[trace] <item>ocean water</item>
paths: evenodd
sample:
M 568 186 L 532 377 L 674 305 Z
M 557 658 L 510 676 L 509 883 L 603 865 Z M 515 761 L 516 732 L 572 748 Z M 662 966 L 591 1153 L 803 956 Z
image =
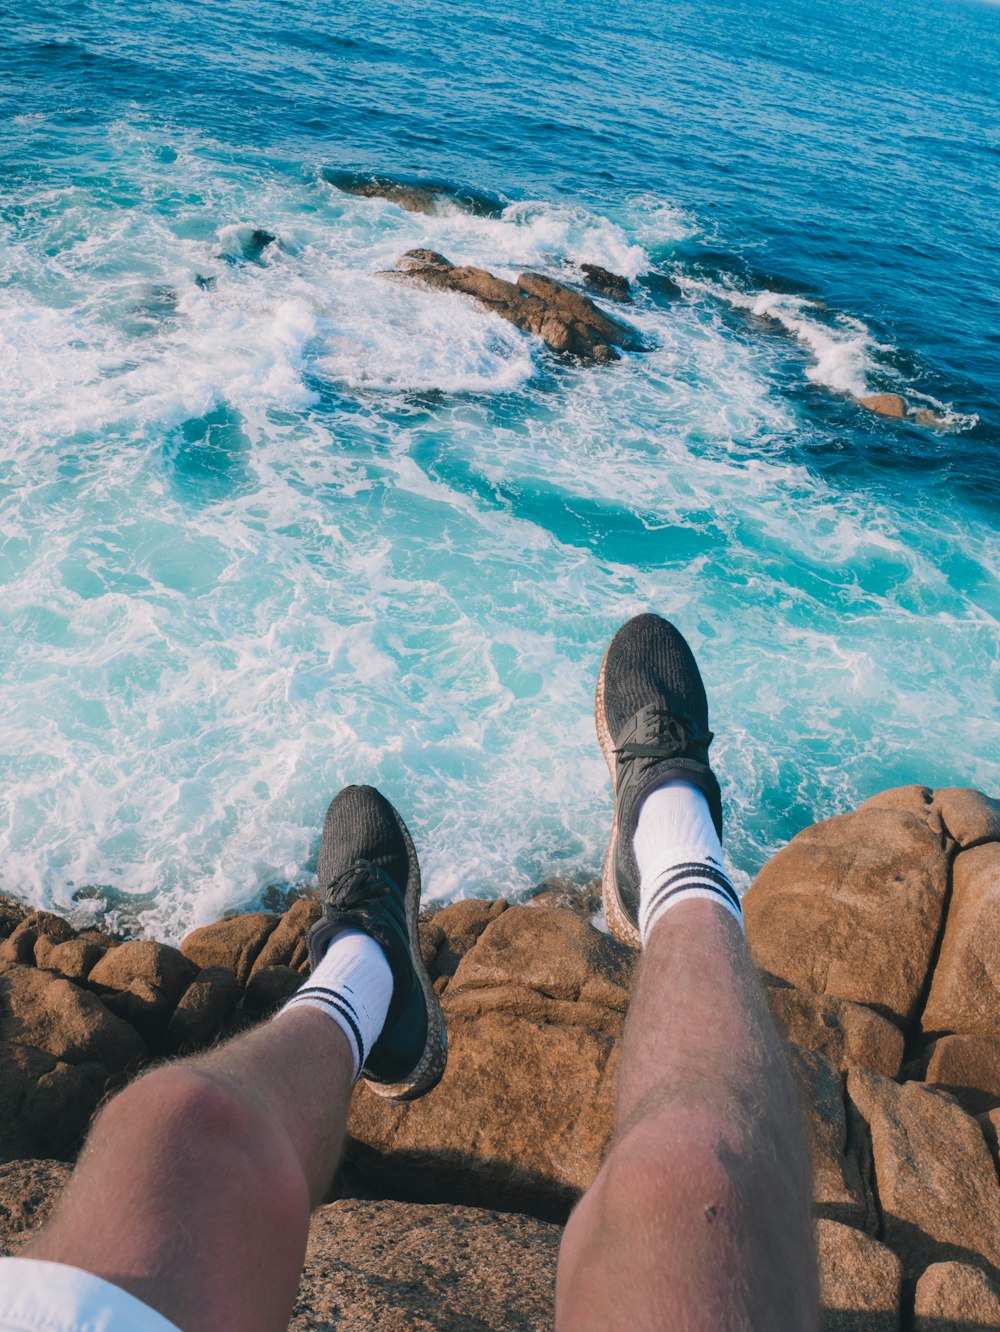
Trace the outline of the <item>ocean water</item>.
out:
M 325 803 L 345 781 L 375 781 L 402 808 L 421 852 L 427 899 L 522 891 L 552 873 L 582 880 L 597 873 L 610 823 L 609 784 L 593 735 L 592 692 L 605 641 L 629 614 L 651 607 L 675 619 L 696 648 L 710 694 L 732 867 L 741 886 L 799 828 L 898 783 L 972 784 L 1000 794 L 1000 104 L 1000 6 L 949 0 L 856 0 L 777 0 L 773 5 L 528 0 L 503 12 L 458 3 L 174 0 L 26 0 L 3 23 L 0 70 L 0 888 L 81 919 L 106 910 L 127 927 L 172 938 L 219 913 L 311 879 Z M 379 275 L 415 245 L 512 277 L 527 268 L 578 281 L 580 262 L 596 262 L 633 279 L 635 304 L 624 313 L 649 347 L 605 368 L 568 363 L 462 298 L 403 287 Z M 341 191 L 353 172 L 435 185 L 440 201 L 430 215 Z M 941 416 L 938 428 L 867 414 L 852 396 L 887 389 Z

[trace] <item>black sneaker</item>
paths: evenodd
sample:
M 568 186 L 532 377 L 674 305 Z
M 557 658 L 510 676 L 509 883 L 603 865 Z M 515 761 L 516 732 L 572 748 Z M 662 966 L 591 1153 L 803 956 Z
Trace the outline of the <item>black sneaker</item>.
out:
M 348 786 L 335 797 L 326 813 L 318 865 L 318 877 L 325 904 L 323 914 L 309 933 L 310 965 L 316 966 L 332 936 L 346 929 L 361 930 L 381 944 L 393 974 L 393 992 L 383 1030 L 364 1060 L 361 1075 L 381 1097 L 404 1100 L 417 1098 L 435 1086 L 443 1074 L 447 1056 L 445 1024 L 440 1004 L 421 958 L 417 923 L 420 894 L 420 875 L 416 853 L 408 830 L 394 807 L 372 786 Z
M 639 874 L 634 855 L 632 839 L 642 798 L 677 769 L 705 793 L 717 832 L 722 833 L 721 797 L 718 783 L 710 767 L 707 752 L 714 736 L 708 728 L 708 707 L 703 683 L 691 649 L 678 630 L 659 616 L 644 613 L 620 627 L 606 651 L 599 674 L 595 702 L 595 716 L 598 738 L 611 774 L 615 798 L 614 823 L 603 870 L 603 895 L 609 929 L 622 942 L 638 948 Z

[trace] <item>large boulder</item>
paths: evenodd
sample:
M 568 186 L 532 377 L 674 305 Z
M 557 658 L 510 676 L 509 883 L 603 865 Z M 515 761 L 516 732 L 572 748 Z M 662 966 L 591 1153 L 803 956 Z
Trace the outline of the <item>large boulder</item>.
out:
M 891 1250 L 870 1236 L 833 1220 L 818 1220 L 815 1229 L 820 1283 L 821 1325 L 825 1332 L 895 1332 L 899 1328 L 902 1272 L 899 1259 Z
M 914 792 L 920 788 L 907 788 L 909 803 L 892 806 L 871 804 L 807 828 L 764 867 L 743 899 L 747 933 L 755 961 L 764 970 L 806 991 L 868 1005 L 905 1029 L 915 1015 L 939 933 L 948 881 L 948 859 L 939 831 Z
M 198 968 L 176 948 L 146 940 L 132 940 L 107 951 L 89 972 L 88 983 L 100 993 L 111 1010 L 135 1027 L 149 1044 L 158 1047 L 177 1002 L 198 974 Z
M 278 966 L 304 970 L 308 968 L 307 939 L 309 931 L 321 913 L 322 905 L 318 899 L 302 896 L 287 910 L 274 929 L 267 937 L 250 970 L 250 979 L 257 971 Z
M 412 1103 L 385 1102 L 361 1083 L 355 1094 L 349 1124 L 348 1158 L 365 1172 L 417 1199 L 519 1209 L 547 1219 L 562 1219 L 596 1174 L 612 1131 L 616 1064 L 632 954 L 573 915 L 523 906 L 498 911 L 461 958 L 443 996 L 449 1039 L 449 1064 L 439 1087 Z M 472 934 L 486 912 L 468 907 L 460 914 Z M 461 947 L 460 930 L 454 929 L 453 941 Z
M 44 1050 L 0 1040 L 0 1160 L 6 1161 L 21 1157 L 65 1157 L 76 1151 L 105 1089 L 107 1075 L 100 1065 L 88 1063 L 77 1066 L 56 1058 Z
M 950 1032 L 1000 1035 L 1000 842 L 993 841 L 962 851 L 955 859 L 953 870 L 953 890 L 941 949 L 921 1023 L 924 1033 Z
M 994 1273 L 1000 1261 L 1000 1182 L 980 1126 L 950 1096 L 912 1082 L 901 1085 L 865 1070 L 854 1070 L 848 1077 L 848 1093 L 870 1128 L 878 1198 L 882 1216 L 882 1238 L 901 1257 L 907 1277 L 916 1278 L 930 1263 L 944 1259 L 967 1260 Z
M 1000 1326 L 1000 1291 L 984 1272 L 968 1264 L 953 1261 L 932 1264 L 919 1279 L 916 1285 L 913 1332 L 970 1332 L 974 1329 L 993 1332 Z
M 905 1039 L 898 1027 L 870 1009 L 861 1005 L 808 992 L 765 975 L 766 994 L 776 1025 L 786 1040 L 824 1055 L 836 1069 L 845 1072 L 851 1067 L 865 1067 L 889 1077 L 895 1077 L 901 1068 Z
M 556 1264 L 561 1228 L 530 1217 L 455 1206 L 424 1206 L 398 1202 L 335 1202 L 319 1209 L 312 1217 L 305 1265 L 290 1325 L 291 1332 L 335 1327 L 346 1332 L 434 1332 L 440 1329 L 539 1329 L 552 1328 Z
M 642 350 L 642 342 L 635 330 L 605 314 L 590 298 L 551 278 L 539 274 L 523 273 L 513 282 L 498 278 L 484 269 L 466 265 L 454 265 L 443 256 L 422 249 L 402 255 L 392 276 L 430 288 L 466 295 L 522 330 L 540 337 L 551 350 L 571 355 L 585 361 L 607 362 L 618 359 L 618 349 Z
M 955 1035 L 941 1038 L 931 1045 L 924 1082 L 950 1091 L 969 1113 L 977 1114 L 1000 1106 L 1000 1035 Z
M 234 973 L 229 967 L 210 967 L 201 971 L 182 996 L 169 1021 L 166 1036 L 167 1047 L 176 1054 L 189 1054 L 207 1046 L 229 1027 L 243 993 Z
M 888 418 L 901 419 L 907 416 L 907 405 L 905 401 L 900 395 L 892 393 L 879 393 L 857 397 L 857 402 L 871 412 Z
M 837 1221 L 865 1230 L 874 1231 L 877 1226 L 876 1208 L 872 1197 L 868 1141 L 856 1112 L 846 1099 L 843 1078 L 821 1054 L 791 1046 L 789 1052 L 792 1070 L 798 1084 L 807 1126 L 813 1175 L 813 1212 L 815 1217 Z
M 120 1072 L 141 1062 L 147 1053 L 143 1041 L 130 1025 L 112 1014 L 97 996 L 52 973 L 14 964 L 0 974 L 0 1010 L 3 1014 L 2 1029 L 6 1040 L 46 1051 L 56 1059 L 74 1063 L 96 1062 L 110 1072 Z
M 199 969 L 222 966 L 232 970 L 241 986 L 246 984 L 253 966 L 270 936 L 280 924 L 282 917 L 277 913 L 257 912 L 244 915 L 229 916 L 193 931 L 182 941 L 180 951 Z

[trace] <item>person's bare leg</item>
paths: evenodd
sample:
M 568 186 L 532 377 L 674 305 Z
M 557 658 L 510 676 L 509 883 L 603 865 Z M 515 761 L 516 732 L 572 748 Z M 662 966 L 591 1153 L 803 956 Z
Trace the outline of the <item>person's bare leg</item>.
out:
M 641 958 L 622 1050 L 615 1141 L 596 1180 L 571 1217 L 560 1250 L 557 1293 L 557 1327 L 568 1329 L 754 1330 L 760 1332 L 804 1332 L 816 1326 L 818 1301 L 810 1212 L 810 1172 L 803 1120 L 788 1065 L 736 920 L 712 903 L 696 900 L 679 904 L 656 923 Z
M 744 942 L 741 903 L 723 867 L 721 791 L 708 757 L 712 740 L 705 688 L 691 648 L 677 628 L 656 614 L 636 616 L 615 633 L 601 664 L 595 700 L 595 723 L 614 788 L 614 821 L 601 884 L 609 928 L 623 943 L 642 948 L 621 1054 L 615 1138 L 595 1182 L 569 1220 L 560 1252 L 556 1305 L 557 1325 L 564 1329 L 669 1329 L 674 1332 L 805 1332 L 817 1326 L 817 1279 L 811 1227 L 811 1180 L 804 1125 L 789 1068 Z
M 64 1263 L 90 1271 L 131 1292 L 187 1332 L 287 1328 L 305 1251 L 311 1209 L 326 1195 L 341 1152 L 354 1060 L 343 1032 L 323 1014 L 303 1004 L 198 1060 L 159 1067 L 142 1077 L 109 1103 L 96 1121 L 55 1218 L 23 1256 Z
M 352 786 L 341 791 L 327 810 L 317 872 L 325 899 L 323 913 L 309 934 L 311 977 L 276 1018 L 203 1057 L 154 1069 L 120 1094 L 98 1116 L 55 1218 L 23 1256 L 75 1266 L 121 1287 L 188 1332 L 276 1332 L 287 1327 L 305 1252 L 311 1208 L 323 1200 L 341 1152 L 349 1096 L 358 1071 L 392 1099 L 415 1098 L 432 1089 L 445 1070 L 446 1046 L 442 1013 L 421 956 L 417 924 L 421 877 L 412 840 L 398 812 L 375 788 Z

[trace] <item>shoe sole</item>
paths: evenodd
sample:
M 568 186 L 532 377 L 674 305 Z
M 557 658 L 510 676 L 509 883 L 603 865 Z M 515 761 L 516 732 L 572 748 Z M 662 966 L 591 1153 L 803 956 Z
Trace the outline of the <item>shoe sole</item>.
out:
M 608 652 L 606 651 L 600 668 L 595 696 L 595 722 L 598 740 L 608 768 L 614 793 L 614 818 L 611 835 L 603 866 L 602 877 L 602 894 L 609 931 L 620 942 L 631 948 L 639 948 L 641 943 L 639 931 L 628 915 L 619 895 L 615 871 L 615 864 L 619 831 L 614 738 L 611 733 L 605 710 L 605 672 Z
M 427 1035 L 423 1054 L 409 1077 L 392 1085 L 365 1079 L 372 1091 L 382 1097 L 395 1100 L 411 1100 L 423 1095 L 437 1085 L 444 1073 L 447 1061 L 447 1041 L 444 1017 L 440 1002 L 421 956 L 418 919 L 421 890 L 420 870 L 414 844 L 406 826 L 398 812 L 391 807 L 406 848 L 408 867 L 405 902 L 411 961 L 423 991 L 427 1012 Z

